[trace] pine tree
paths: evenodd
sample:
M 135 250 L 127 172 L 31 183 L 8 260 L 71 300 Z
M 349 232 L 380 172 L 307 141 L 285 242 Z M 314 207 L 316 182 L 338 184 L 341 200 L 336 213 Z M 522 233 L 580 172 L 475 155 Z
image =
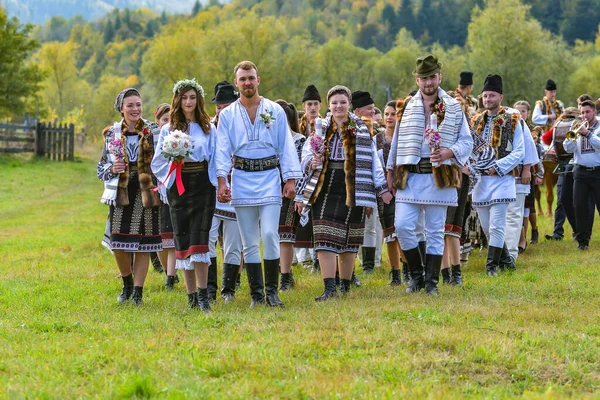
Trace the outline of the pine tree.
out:
M 195 2 L 191 13 L 192 16 L 196 16 L 202 9 L 202 6 L 199 0 L 195 0 L 197 1 Z
M 110 42 L 114 39 L 115 32 L 113 26 L 113 25 L 110 19 L 107 19 L 104 30 L 104 44 L 108 44 Z

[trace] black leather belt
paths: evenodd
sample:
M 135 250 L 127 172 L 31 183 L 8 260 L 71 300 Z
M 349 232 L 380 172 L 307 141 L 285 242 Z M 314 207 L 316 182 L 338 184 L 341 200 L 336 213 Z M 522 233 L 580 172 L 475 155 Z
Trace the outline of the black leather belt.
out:
M 429 158 L 422 158 L 417 165 L 409 165 L 408 168 L 408 172 L 412 173 L 423 174 L 431 174 L 432 172 L 432 165 Z
M 579 164 L 575 164 L 575 166 L 583 170 L 588 171 L 600 171 L 600 166 L 590 167 L 584 166 Z
M 233 168 L 250 172 L 264 171 L 274 169 L 279 166 L 279 161 L 277 156 L 273 156 L 265 158 L 259 159 L 251 159 L 234 156 L 233 159 Z

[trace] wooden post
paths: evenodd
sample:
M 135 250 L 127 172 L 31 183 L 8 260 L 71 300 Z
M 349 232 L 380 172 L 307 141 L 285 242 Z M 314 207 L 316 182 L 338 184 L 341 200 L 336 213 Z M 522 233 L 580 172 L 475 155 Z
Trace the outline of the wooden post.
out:
M 51 132 L 51 158 L 54 162 L 56 160 L 57 146 L 57 133 L 55 127 L 56 129 L 56 122 L 53 124 L 53 128 Z
M 74 144 L 75 140 L 74 131 L 74 124 L 70 124 L 69 129 L 69 137 L 70 139 L 69 144 L 69 148 L 68 157 L 69 161 L 74 161 Z

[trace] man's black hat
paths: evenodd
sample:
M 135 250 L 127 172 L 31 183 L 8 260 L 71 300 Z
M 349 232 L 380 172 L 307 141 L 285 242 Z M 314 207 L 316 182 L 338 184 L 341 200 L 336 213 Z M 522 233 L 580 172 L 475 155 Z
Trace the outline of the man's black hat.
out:
M 312 84 L 306 88 L 302 99 L 302 103 L 312 100 L 322 102 L 320 95 L 317 89 L 314 84 L 313 86 Z
M 459 85 L 464 86 L 469 86 L 473 85 L 473 73 L 469 71 L 464 71 L 460 73 L 460 76 Z
M 357 109 L 358 108 L 367 106 L 371 104 L 374 104 L 374 101 L 371 96 L 369 92 L 361 91 L 360 90 L 352 93 L 352 99 L 351 101 L 353 109 Z
M 483 87 L 482 92 L 489 91 L 494 91 L 501 94 L 503 93 L 502 88 L 502 77 L 496 74 L 490 74 L 486 76 Z
M 553 80 L 549 79 L 547 81 L 545 89 L 550 91 L 554 90 L 558 90 L 557 89 L 556 83 Z
M 235 101 L 239 98 L 239 94 L 236 90 L 234 85 L 225 81 L 219 83 L 216 87 L 217 91 L 216 91 L 215 96 L 211 101 L 211 103 L 216 104 L 227 104 L 231 103 Z

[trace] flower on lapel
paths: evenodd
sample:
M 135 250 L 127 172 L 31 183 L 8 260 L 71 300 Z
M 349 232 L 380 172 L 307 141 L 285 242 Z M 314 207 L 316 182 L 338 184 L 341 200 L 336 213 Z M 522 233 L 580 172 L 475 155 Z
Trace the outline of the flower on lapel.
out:
M 264 122 L 267 129 L 271 129 L 270 128 L 272 121 L 275 121 L 276 119 L 277 118 L 273 117 L 273 113 L 272 111 L 268 111 L 264 113 L 261 113 L 259 116 L 263 122 Z
M 351 119 L 350 120 L 348 127 L 348 133 L 355 137 L 356 134 L 357 126 L 355 121 Z

